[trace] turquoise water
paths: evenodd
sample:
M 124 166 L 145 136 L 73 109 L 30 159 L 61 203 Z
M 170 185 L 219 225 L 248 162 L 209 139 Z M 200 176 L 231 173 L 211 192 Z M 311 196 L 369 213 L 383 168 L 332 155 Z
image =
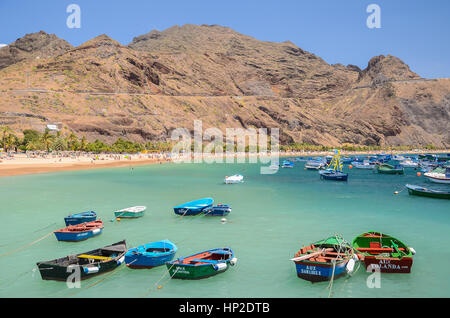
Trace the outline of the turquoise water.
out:
M 105 223 L 105 229 L 101 235 L 82 242 L 59 242 L 52 235 L 20 251 L 0 258 L 0 297 L 328 297 L 328 282 L 313 284 L 297 278 L 294 264 L 289 260 L 301 246 L 340 232 L 348 242 L 359 234 L 369 230 L 377 230 L 396 236 L 417 250 L 411 274 L 381 274 L 381 288 L 367 288 L 366 281 L 369 275 L 361 267 L 350 279 L 340 278 L 333 282 L 333 297 L 450 297 L 450 248 L 450 201 L 410 196 L 406 190 L 394 196 L 394 191 L 401 190 L 406 183 L 426 184 L 424 177 L 418 177 L 413 169 L 407 169 L 404 176 L 379 175 L 370 171 L 351 169 L 348 183 L 320 180 L 317 171 L 304 171 L 303 162 L 296 162 L 294 169 L 280 169 L 276 175 L 259 175 L 259 164 L 169 164 L 107 169 L 76 171 L 0 178 L 0 255 L 17 249 L 43 237 L 54 230 L 64 227 L 64 217 L 75 212 L 94 210 Z M 167 238 L 178 245 L 177 257 L 212 248 L 229 246 L 233 248 L 238 258 L 238 264 L 222 274 L 198 281 L 170 280 L 165 266 L 147 270 L 132 270 L 123 265 L 114 271 L 82 281 L 80 289 L 69 289 L 64 282 L 42 281 L 34 263 L 88 251 L 125 239 L 130 247 Z M 216 203 L 229 203 L 234 210 L 227 217 L 228 223 L 222 224 L 219 217 L 198 216 L 181 218 L 173 213 L 172 207 L 190 200 L 212 196 Z M 139 219 L 111 222 L 113 211 L 133 205 L 147 205 L 146 215 Z M 224 176 L 239 173 L 245 175 L 245 184 L 223 185 Z

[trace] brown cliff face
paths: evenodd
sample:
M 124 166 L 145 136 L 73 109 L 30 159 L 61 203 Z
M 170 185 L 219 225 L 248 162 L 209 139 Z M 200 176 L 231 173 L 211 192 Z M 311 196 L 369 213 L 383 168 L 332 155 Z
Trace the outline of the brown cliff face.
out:
M 163 31 L 154 31 L 135 38 L 128 46 L 123 45 L 105 35 L 101 35 L 81 45 L 44 58 L 23 59 L 0 71 L 0 123 L 16 128 L 42 128 L 47 120 L 62 122 L 65 129 L 87 136 L 89 140 L 100 139 L 111 143 L 119 136 L 142 142 L 148 140 L 167 140 L 173 128 L 185 127 L 191 130 L 195 119 L 203 120 L 203 128 L 218 127 L 224 131 L 228 127 L 259 128 L 280 127 L 282 143 L 302 142 L 335 146 L 345 143 L 368 145 L 425 145 L 448 146 L 450 142 L 450 79 L 426 80 L 414 73 L 398 58 L 391 56 L 378 56 L 371 59 L 366 69 L 361 70 L 356 66 L 331 65 L 289 42 L 277 43 L 260 41 L 238 33 L 226 27 L 186 25 L 173 27 Z M 23 90 L 27 88 L 40 88 L 38 91 Z M 26 71 L 30 74 L 27 82 Z

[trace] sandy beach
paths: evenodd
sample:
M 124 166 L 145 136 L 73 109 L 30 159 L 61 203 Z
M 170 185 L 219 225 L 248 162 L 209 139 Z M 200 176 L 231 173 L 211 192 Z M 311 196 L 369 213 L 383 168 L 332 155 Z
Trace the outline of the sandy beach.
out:
M 75 156 L 46 154 L 48 155 L 32 156 L 20 153 L 8 156 L 4 153 L 0 160 L 0 177 L 53 172 L 63 171 L 121 167 L 152 164 L 160 164 L 173 162 L 169 154 L 131 154 L 126 155 L 110 154 L 84 154 Z M 331 155 L 332 151 L 318 152 L 308 152 L 284 152 L 280 153 L 279 157 L 314 156 L 320 156 Z M 345 156 L 354 155 L 374 155 L 382 153 L 389 153 L 385 151 L 357 152 L 346 151 L 342 151 L 341 155 Z M 439 150 L 435 151 L 396 151 L 395 154 L 443 153 L 449 153 L 450 150 Z M 233 156 L 246 156 L 237 154 Z

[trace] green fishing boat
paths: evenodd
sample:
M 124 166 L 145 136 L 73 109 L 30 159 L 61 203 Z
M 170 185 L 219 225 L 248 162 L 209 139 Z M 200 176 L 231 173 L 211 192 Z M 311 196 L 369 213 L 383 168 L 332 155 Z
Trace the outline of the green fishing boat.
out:
M 445 199 L 450 199 L 450 191 L 438 190 L 431 189 L 422 187 L 417 185 L 406 184 L 406 188 L 408 189 L 408 193 L 411 195 L 422 196 L 434 198 Z
M 403 167 L 399 165 L 395 166 L 385 163 L 381 163 L 383 164 L 377 164 L 376 167 L 377 172 L 381 174 L 404 174 L 404 169 Z
M 205 251 L 171 261 L 166 263 L 171 278 L 186 279 L 199 279 L 209 277 L 226 271 L 231 266 L 235 265 L 237 261 L 231 248 L 218 248 Z
M 353 248 L 359 253 L 358 257 L 363 261 L 367 271 L 379 270 L 380 272 L 389 273 L 410 273 L 413 262 L 413 256 L 415 252 L 413 248 L 408 246 L 401 241 L 389 235 L 374 231 L 370 231 L 357 236 L 352 243 Z

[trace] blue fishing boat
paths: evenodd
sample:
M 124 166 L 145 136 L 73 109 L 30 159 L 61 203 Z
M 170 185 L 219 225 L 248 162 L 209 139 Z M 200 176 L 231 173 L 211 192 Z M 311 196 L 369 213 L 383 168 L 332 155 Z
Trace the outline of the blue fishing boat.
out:
M 338 278 L 347 274 L 352 274 L 358 259 L 350 244 L 343 239 L 342 236 L 336 235 L 323 240 L 319 241 L 300 249 L 291 260 L 295 263 L 296 271 L 299 278 L 312 282 L 317 282 L 326 281 Z
M 151 268 L 162 265 L 172 260 L 178 248 L 175 244 L 168 240 L 163 240 L 138 246 L 127 251 L 125 255 L 125 261 L 126 265 L 130 268 L 136 269 Z
M 174 207 L 174 210 L 175 214 L 184 216 L 185 215 L 197 215 L 201 213 L 212 206 L 214 201 L 212 198 L 203 198 L 205 199 L 201 199 L 185 203 Z
M 86 211 L 88 212 L 84 212 L 70 215 L 64 218 L 64 219 L 66 226 L 73 225 L 81 224 L 82 223 L 91 222 L 96 220 L 97 216 L 96 212 L 92 211 Z
M 342 163 L 345 164 L 352 164 L 350 163 L 354 160 L 353 159 L 349 157 L 345 157 L 343 158 L 342 159 Z
M 340 157 L 340 152 L 339 150 L 335 150 L 335 154 L 327 168 L 327 169 L 319 171 L 320 177 L 321 179 L 339 181 L 347 181 L 348 177 L 348 173 L 343 173 L 342 170 L 343 165 L 341 160 Z
M 232 210 L 230 206 L 228 205 L 223 204 L 219 204 L 219 205 L 206 209 L 203 213 L 208 216 L 224 216 L 228 215 L 231 211 Z
M 281 167 L 284 168 L 292 168 L 294 167 L 294 163 L 288 160 L 284 160 Z
M 53 231 L 58 241 L 78 241 L 85 240 L 91 237 L 101 234 L 103 230 L 103 222 L 100 220 L 95 220 L 97 221 L 88 222 L 75 225 L 70 225 L 65 228 L 59 230 Z

